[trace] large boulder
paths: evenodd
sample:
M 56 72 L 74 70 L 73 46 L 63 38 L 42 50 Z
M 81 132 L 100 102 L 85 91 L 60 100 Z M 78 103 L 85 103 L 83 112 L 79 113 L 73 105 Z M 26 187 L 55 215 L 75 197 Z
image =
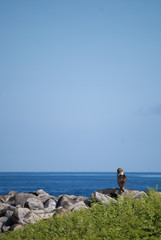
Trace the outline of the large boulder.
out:
M 13 222 L 13 223 L 18 224 L 26 225 L 26 221 L 25 223 L 24 219 L 28 212 L 29 214 L 30 210 L 27 208 L 17 207 L 14 212 L 11 218 Z
M 68 209 L 66 209 L 61 206 L 60 206 L 58 207 L 54 210 L 54 216 L 58 214 L 62 215 L 66 215 L 72 212 Z
M 22 207 L 24 207 L 25 202 L 26 204 L 27 199 L 32 198 L 38 198 L 32 194 L 22 193 L 17 193 L 15 196 L 15 204 L 16 206 L 19 205 Z
M 32 212 L 29 212 L 24 216 L 23 221 L 25 224 L 36 223 L 38 221 L 42 219 L 43 218 L 39 215 L 31 211 Z
M 97 192 L 95 192 L 91 194 L 91 198 L 95 199 L 95 201 L 104 203 L 104 204 L 108 206 L 111 202 L 112 202 L 116 203 L 117 201 L 116 200 L 112 198 L 107 195 Z
M 53 217 L 54 213 L 55 212 L 47 212 L 49 213 L 43 212 L 45 213 L 37 214 L 43 219 L 47 219 L 51 217 Z
M 4 216 L 9 207 L 9 204 L 1 203 L 0 204 L 0 217 Z
M 82 209 L 88 209 L 87 205 L 83 202 L 85 201 L 79 201 L 75 203 L 67 209 L 71 210 L 69 211 L 75 211 L 73 210 L 78 211 Z
M 10 230 L 10 228 L 13 224 L 13 222 L 11 218 L 8 218 L 7 221 L 4 222 L 2 228 L 3 233 L 4 232 Z
M 4 223 L 9 219 L 5 216 L 1 217 L 0 218 L 0 222 Z
M 137 198 L 141 198 L 138 196 L 144 195 L 148 195 L 143 191 L 134 190 L 124 189 L 124 193 L 122 190 L 121 192 L 119 188 L 113 188 L 111 189 L 106 189 L 98 190 L 97 192 L 106 195 L 104 196 L 108 196 L 112 198 L 117 199 L 119 195 L 120 196 L 125 197 L 125 196 L 129 196 L 133 197 L 137 199 Z
M 29 210 L 36 209 L 43 209 L 44 207 L 43 203 L 38 199 L 36 198 L 28 198 L 24 205 L 25 207 L 31 209 Z
M 77 198 L 75 196 L 71 195 L 72 196 L 68 195 L 64 195 L 60 197 L 58 201 L 56 206 L 57 208 L 60 207 L 64 207 L 62 208 L 67 209 L 71 211 L 75 210 L 79 210 L 83 208 L 88 208 L 86 204 L 81 200 L 85 200 L 84 199 L 80 200 L 82 199 L 77 200 Z
M 52 199 L 49 199 L 47 200 L 46 201 L 44 204 L 44 205 L 46 212 L 52 212 L 56 207 L 56 201 Z
M 65 195 L 64 195 L 60 197 L 58 201 L 56 206 L 57 208 L 61 206 L 62 207 L 66 209 L 68 209 L 76 203 L 76 202 L 77 201 L 73 200 L 73 196 Z
M 148 196 L 144 191 L 140 191 L 140 192 L 135 194 L 134 197 L 135 199 L 139 199 L 144 196 Z
M 56 202 L 57 202 L 57 198 L 53 196 L 50 195 L 43 190 L 41 189 L 38 190 L 30 193 L 33 194 L 35 197 L 36 195 L 38 199 L 40 199 L 42 203 L 45 203 L 48 199 L 52 199 Z
M 5 214 L 6 217 L 8 218 L 12 216 L 14 212 L 14 210 L 7 210 Z
M 0 217 L 5 215 L 8 210 L 14 211 L 15 209 L 16 208 L 6 203 L 0 203 Z

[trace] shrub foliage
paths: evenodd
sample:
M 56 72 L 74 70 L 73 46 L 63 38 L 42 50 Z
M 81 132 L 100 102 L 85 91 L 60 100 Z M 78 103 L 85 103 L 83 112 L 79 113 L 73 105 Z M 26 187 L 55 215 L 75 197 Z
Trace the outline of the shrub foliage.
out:
M 63 240 L 67 239 L 74 240 L 78 240 L 82 239 L 91 240 L 99 239 L 102 240 L 107 239 L 111 240 L 132 239 L 157 239 L 155 240 L 161 239 L 161 196 L 154 190 L 149 190 L 149 197 L 145 196 L 141 197 L 141 199 L 137 200 L 130 197 L 125 197 L 124 201 L 121 196 L 116 203 L 111 203 L 108 207 L 101 203 L 97 203 L 93 202 L 91 207 L 87 210 L 75 211 L 70 214 L 62 216 L 58 214 L 57 216 L 46 220 L 42 220 L 35 224 L 31 224 L 24 228 L 16 231 L 10 232 L 5 233 L 0 235 L 0 240 L 19 240 L 23 239 L 30 240 Z

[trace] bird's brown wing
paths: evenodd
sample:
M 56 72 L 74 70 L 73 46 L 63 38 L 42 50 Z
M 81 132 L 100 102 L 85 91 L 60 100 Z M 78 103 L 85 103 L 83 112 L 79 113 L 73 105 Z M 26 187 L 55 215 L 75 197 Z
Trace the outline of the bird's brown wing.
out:
M 126 184 L 127 178 L 125 175 L 119 175 L 117 181 L 118 179 L 118 184 L 120 188 L 120 189 L 124 188 L 125 184 Z

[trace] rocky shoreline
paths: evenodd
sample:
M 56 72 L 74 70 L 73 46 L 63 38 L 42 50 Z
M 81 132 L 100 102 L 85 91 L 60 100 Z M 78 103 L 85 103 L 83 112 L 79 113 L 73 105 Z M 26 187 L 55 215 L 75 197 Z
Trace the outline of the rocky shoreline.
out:
M 124 196 L 131 195 L 136 199 L 138 199 L 143 195 L 148 196 L 148 191 L 144 191 L 130 190 L 125 189 L 124 193 L 120 192 L 119 188 L 114 188 L 110 189 L 105 189 L 99 190 L 91 194 L 91 200 L 87 197 L 71 195 L 61 195 L 57 197 L 50 195 L 41 189 L 34 192 L 26 193 L 19 193 L 12 191 L 7 194 L 9 195 L 0 195 L 0 233 L 10 230 L 16 230 L 21 228 L 31 223 L 34 223 L 42 219 L 46 219 L 54 216 L 59 213 L 61 215 L 69 213 L 75 210 L 78 211 L 81 209 L 88 209 L 90 206 L 92 198 L 93 199 L 98 202 L 102 202 L 108 206 L 110 202 L 117 202 L 117 198 L 121 195 L 122 199 Z M 157 192 L 160 194 L 161 196 L 161 192 Z

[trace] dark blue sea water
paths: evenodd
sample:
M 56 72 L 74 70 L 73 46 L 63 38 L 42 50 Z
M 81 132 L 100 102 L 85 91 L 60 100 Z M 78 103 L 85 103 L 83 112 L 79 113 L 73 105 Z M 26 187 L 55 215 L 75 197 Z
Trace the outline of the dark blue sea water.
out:
M 100 189 L 118 187 L 117 182 L 116 171 L 115 173 L 107 172 L 31 172 L 14 172 L 10 173 L 4 172 L 0 172 L 0 195 L 6 194 L 10 191 L 23 192 L 28 192 L 35 191 L 39 189 L 42 189 L 53 196 L 57 196 L 63 194 L 76 195 L 80 195 L 90 197 L 90 194 L 95 191 Z M 140 173 L 134 173 L 130 172 L 126 173 L 127 177 L 127 182 L 126 187 L 127 189 L 146 190 L 147 187 L 154 188 L 158 185 L 158 190 L 161 191 L 161 173 L 151 173 L 149 172 L 145 173 L 138 172 Z

